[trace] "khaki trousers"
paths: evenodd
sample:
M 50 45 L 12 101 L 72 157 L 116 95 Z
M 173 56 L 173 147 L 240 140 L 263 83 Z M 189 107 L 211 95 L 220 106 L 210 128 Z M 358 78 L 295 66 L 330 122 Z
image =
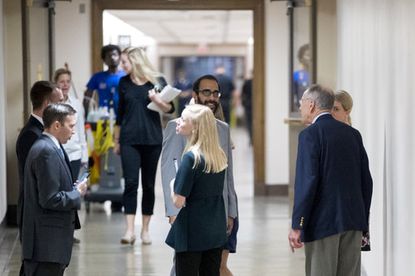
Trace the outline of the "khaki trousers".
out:
M 306 269 L 306 276 L 361 276 L 361 245 L 362 231 L 348 231 L 342 233 L 330 236 L 316 241 L 305 243 Z

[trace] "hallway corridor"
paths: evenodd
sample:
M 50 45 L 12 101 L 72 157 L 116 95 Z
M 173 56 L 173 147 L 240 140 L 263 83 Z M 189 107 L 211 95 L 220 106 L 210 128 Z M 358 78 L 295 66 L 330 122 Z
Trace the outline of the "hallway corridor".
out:
M 237 254 L 230 254 L 229 267 L 235 276 L 297 276 L 304 275 L 304 255 L 302 250 L 292 254 L 288 245 L 287 236 L 290 223 L 287 198 L 273 197 L 252 197 L 252 149 L 248 145 L 247 135 L 244 129 L 234 129 L 232 134 L 236 147 L 234 151 L 234 166 L 235 184 L 239 199 L 240 226 L 239 230 Z M 71 262 L 65 274 L 67 276 L 85 276 L 128 275 L 161 276 L 168 275 L 172 264 L 173 252 L 164 242 L 166 236 L 170 226 L 164 216 L 164 206 L 159 174 L 158 173 L 155 214 L 150 225 L 150 231 L 153 242 L 150 246 L 141 245 L 138 240 L 134 246 L 126 246 L 119 243 L 124 230 L 124 216 L 120 213 L 111 213 L 109 204 L 92 204 L 90 213 L 86 214 L 84 207 L 80 212 L 82 225 L 82 229 L 74 234 L 81 240 L 80 244 L 74 246 Z M 17 237 L 17 229 L 6 229 L 0 237 L 0 274 L 6 276 L 18 275 L 19 265 L 20 247 Z M 141 218 L 136 219 L 136 234 L 140 231 Z

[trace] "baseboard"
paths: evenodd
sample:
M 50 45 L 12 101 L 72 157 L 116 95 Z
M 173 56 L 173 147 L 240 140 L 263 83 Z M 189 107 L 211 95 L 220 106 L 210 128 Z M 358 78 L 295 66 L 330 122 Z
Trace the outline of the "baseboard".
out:
M 17 226 L 17 205 L 8 205 L 7 207 L 6 218 L 7 219 L 5 219 L 8 226 Z

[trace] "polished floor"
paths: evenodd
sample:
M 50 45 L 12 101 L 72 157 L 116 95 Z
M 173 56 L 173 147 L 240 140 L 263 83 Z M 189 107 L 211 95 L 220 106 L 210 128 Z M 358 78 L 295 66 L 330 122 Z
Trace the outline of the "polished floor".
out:
M 271 197 L 253 197 L 252 188 L 252 154 L 244 129 L 234 129 L 232 135 L 236 147 L 234 151 L 234 170 L 236 187 L 239 199 L 240 226 L 237 253 L 230 256 L 229 261 L 229 267 L 235 276 L 297 276 L 304 275 L 304 254 L 302 250 L 292 253 L 289 248 L 287 240 L 288 231 L 290 224 L 287 198 Z M 173 251 L 164 243 L 169 227 L 167 220 L 164 216 L 164 207 L 159 175 L 158 175 L 155 214 L 151 222 L 152 245 L 142 245 L 138 242 L 133 246 L 118 243 L 124 231 L 124 216 L 120 213 L 111 213 L 109 204 L 92 204 L 91 212 L 87 215 L 84 209 L 81 211 L 82 229 L 76 232 L 75 236 L 81 240 L 80 244 L 74 246 L 71 263 L 66 271 L 65 276 L 137 275 L 152 276 L 168 275 L 172 264 Z M 18 275 L 20 250 L 16 229 L 5 228 L 0 230 L 0 275 Z M 136 221 L 136 233 L 139 234 L 141 222 L 139 216 Z

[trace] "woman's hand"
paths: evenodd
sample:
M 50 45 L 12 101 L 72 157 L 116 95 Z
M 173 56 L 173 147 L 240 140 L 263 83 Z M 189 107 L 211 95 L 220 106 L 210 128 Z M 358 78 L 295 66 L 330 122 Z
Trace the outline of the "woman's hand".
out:
M 159 103 L 163 101 L 160 98 L 159 93 L 157 93 L 155 89 L 152 89 L 148 91 L 148 96 L 150 100 L 156 103 Z
M 148 91 L 148 95 L 149 99 L 153 102 L 165 113 L 170 112 L 172 109 L 172 105 L 169 103 L 164 102 L 160 97 L 160 94 L 155 91 L 155 89 L 152 89 Z
M 186 197 L 182 196 L 178 194 L 174 193 L 173 198 L 173 202 L 176 208 L 182 208 L 185 204 Z

